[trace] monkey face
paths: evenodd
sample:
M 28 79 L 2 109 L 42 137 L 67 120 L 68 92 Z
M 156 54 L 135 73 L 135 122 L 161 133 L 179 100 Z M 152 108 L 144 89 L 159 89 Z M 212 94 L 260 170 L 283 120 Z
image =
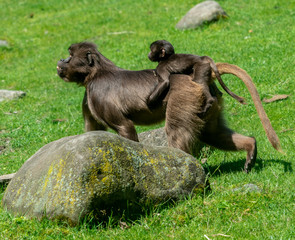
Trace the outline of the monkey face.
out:
M 149 52 L 148 57 L 151 61 L 156 62 L 162 61 L 165 60 L 173 54 L 174 54 L 174 49 L 171 43 L 165 40 L 157 40 L 150 45 L 150 54 Z
M 61 59 L 57 64 L 57 73 L 64 81 L 69 82 L 75 82 L 79 84 L 83 84 L 87 75 L 93 71 L 93 67 L 95 62 L 96 51 L 96 47 L 93 43 L 88 43 L 82 42 L 84 43 L 72 44 L 69 48 L 69 57 L 65 59 Z
M 155 45 L 151 45 L 150 48 L 151 51 L 149 52 L 148 57 L 151 60 L 149 61 L 156 62 L 160 61 L 160 56 L 161 48 L 159 48 L 159 47 Z

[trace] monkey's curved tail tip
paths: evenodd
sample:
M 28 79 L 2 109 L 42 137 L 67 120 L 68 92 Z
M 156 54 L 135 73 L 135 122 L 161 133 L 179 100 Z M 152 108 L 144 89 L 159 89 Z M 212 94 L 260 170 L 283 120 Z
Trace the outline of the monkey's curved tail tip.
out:
M 242 98 L 238 101 L 242 104 L 245 105 L 247 105 L 247 103 L 245 99 L 241 97 L 239 98 Z
M 268 120 L 264 122 L 263 126 L 269 141 L 273 147 L 275 149 L 279 152 L 284 155 L 286 155 L 286 154 L 283 150 L 281 146 L 280 141 L 277 135 L 273 129 L 270 123 L 269 118 Z M 265 127 L 265 125 L 268 125 L 268 127 Z
M 279 152 L 283 154 L 285 154 L 285 153 L 282 148 L 281 145 L 278 135 L 277 135 L 272 126 L 269 119 L 268 118 L 262 107 L 262 105 L 260 109 L 258 112 L 259 112 L 259 116 L 260 118 L 264 129 L 267 137 L 273 148 Z M 257 111 L 259 109 L 258 107 Z
M 279 139 L 273 128 L 267 115 L 263 107 L 258 93 L 253 81 L 246 71 L 235 65 L 230 64 L 226 63 L 216 63 L 216 65 L 218 69 L 220 75 L 225 74 L 232 74 L 236 76 L 242 80 L 246 86 L 253 100 L 256 109 L 264 129 L 266 134 L 269 141 L 275 149 L 279 152 L 283 154 L 285 154 L 281 147 Z
M 287 155 L 283 150 L 281 147 L 280 143 L 278 146 L 274 147 L 277 151 L 284 155 Z

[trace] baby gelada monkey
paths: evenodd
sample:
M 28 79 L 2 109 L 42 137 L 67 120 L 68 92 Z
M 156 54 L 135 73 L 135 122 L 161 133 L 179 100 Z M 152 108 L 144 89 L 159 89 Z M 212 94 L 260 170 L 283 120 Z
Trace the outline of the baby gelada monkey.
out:
M 197 83 L 202 85 L 204 89 L 204 94 L 206 98 L 206 104 L 203 110 L 203 113 L 207 112 L 212 105 L 215 99 L 212 96 L 209 89 L 209 85 L 214 81 L 211 76 L 211 72 L 213 69 L 214 74 L 225 91 L 234 98 L 241 103 L 245 104 L 244 98 L 238 96 L 229 90 L 224 83 L 221 78 L 216 66 L 214 62 L 210 57 L 206 56 L 199 56 L 191 54 L 175 54 L 174 48 L 171 43 L 165 40 L 157 40 L 150 45 L 150 52 L 148 56 L 151 61 L 159 63 L 156 69 L 156 71 L 159 77 L 159 83 L 150 95 L 148 99 L 148 104 L 152 105 L 156 102 L 169 86 L 169 78 L 170 74 L 174 73 L 178 73 L 193 72 L 193 80 Z

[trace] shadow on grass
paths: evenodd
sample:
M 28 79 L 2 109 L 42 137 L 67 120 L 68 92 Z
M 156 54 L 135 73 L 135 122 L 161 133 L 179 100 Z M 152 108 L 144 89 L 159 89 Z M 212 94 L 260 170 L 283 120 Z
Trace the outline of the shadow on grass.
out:
M 125 229 L 130 227 L 136 223 L 140 222 L 144 218 L 151 217 L 152 219 L 155 215 L 158 220 L 159 213 L 168 209 L 173 208 L 181 202 L 193 199 L 203 199 L 206 195 L 211 193 L 211 188 L 207 181 L 207 185 L 204 189 L 200 189 L 189 194 L 184 196 L 177 200 L 170 198 L 163 202 L 157 203 L 152 201 L 152 202 L 139 203 L 127 201 L 122 201 L 115 206 L 109 207 L 105 206 L 105 207 L 100 206 L 100 210 L 95 210 L 91 213 L 87 215 L 84 219 L 81 219 L 78 228 L 82 228 L 86 227 L 91 229 L 95 228 L 100 229 L 104 229 L 120 227 L 121 229 Z
M 120 203 L 116 206 L 111 207 L 107 207 L 98 211 L 93 212 L 89 214 L 83 219 L 81 219 L 79 225 L 76 227 L 80 228 L 99 229 L 104 230 L 102 229 L 107 229 L 120 227 L 122 230 L 127 229 L 131 227 L 136 223 L 137 223 L 143 218 L 147 217 L 151 217 L 166 209 L 172 208 L 178 203 L 172 200 L 169 200 L 165 202 L 160 204 L 140 204 L 132 202 L 124 201 Z
M 136 223 L 140 222 L 143 218 L 157 216 L 159 215 L 159 213 L 170 208 L 173 208 L 181 202 L 194 198 L 201 199 L 208 194 L 211 193 L 211 188 L 207 181 L 207 185 L 204 189 L 194 190 L 191 194 L 185 195 L 176 200 L 176 199 L 169 198 L 162 202 L 148 201 L 144 203 L 139 203 L 132 201 L 126 201 L 128 200 L 121 201 L 116 204 L 111 206 L 99 204 L 99 208 L 91 208 L 95 210 L 86 216 L 80 220 L 78 227 L 97 228 L 104 229 L 120 227 L 121 229 L 125 229 L 130 227 Z
M 210 162 L 203 166 L 206 172 L 206 173 L 210 173 L 211 175 L 218 176 L 222 174 L 230 173 L 235 172 L 240 172 L 244 170 L 245 159 L 238 159 L 240 160 L 229 162 L 224 162 L 217 165 L 211 165 Z M 281 160 L 272 159 L 266 160 L 257 159 L 255 165 L 253 169 L 254 169 L 259 172 L 263 170 L 265 168 L 269 166 L 274 164 L 278 164 L 283 165 L 284 169 L 284 172 L 293 172 L 292 163 Z

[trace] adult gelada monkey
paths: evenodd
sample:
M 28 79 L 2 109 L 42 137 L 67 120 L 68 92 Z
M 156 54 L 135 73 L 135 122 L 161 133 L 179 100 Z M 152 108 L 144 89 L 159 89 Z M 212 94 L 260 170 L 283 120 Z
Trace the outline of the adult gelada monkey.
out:
M 85 127 L 85 131 L 100 130 L 105 130 L 109 127 L 115 130 L 118 134 L 131 140 L 138 141 L 138 137 L 134 125 L 150 125 L 164 120 L 166 114 L 166 130 L 168 137 L 168 144 L 173 147 L 177 147 L 192 154 L 194 144 L 200 141 L 221 149 L 236 151 L 243 150 L 247 152 L 247 158 L 244 171 L 248 172 L 255 163 L 256 155 L 256 139 L 238 134 L 226 127 L 221 115 L 221 100 L 216 101 L 204 118 L 197 117 L 197 113 L 201 110 L 196 103 L 200 100 L 201 85 L 194 83 L 189 75 L 170 75 L 171 88 L 164 101 L 159 101 L 151 110 L 146 103 L 150 93 L 159 82 L 153 70 L 131 71 L 120 68 L 105 57 L 98 51 L 95 44 L 86 42 L 70 45 L 69 51 L 70 55 L 67 59 L 61 59 L 57 65 L 57 73 L 64 81 L 73 82 L 85 86 L 86 90 L 82 104 Z M 233 74 L 241 78 L 249 90 L 269 140 L 275 149 L 280 149 L 279 140 L 263 108 L 254 84 L 246 72 L 234 65 L 226 64 L 216 64 L 220 74 L 227 73 Z M 190 84 L 194 84 L 192 88 L 188 88 Z
M 195 74 L 197 69 L 206 66 L 203 64 L 209 63 L 216 77 L 223 88 L 227 93 L 242 104 L 246 104 L 243 97 L 238 96 L 228 89 L 222 80 L 220 75 L 214 62 L 210 57 L 206 56 L 199 56 L 191 54 L 175 54 L 174 48 L 172 44 L 165 40 L 157 40 L 150 45 L 150 52 L 148 55 L 149 59 L 154 62 L 159 62 L 156 71 L 160 78 L 160 82 L 153 91 L 149 97 L 148 102 L 151 106 L 155 102 L 156 102 L 165 90 L 165 89 L 169 87 L 169 77 L 171 73 L 183 73 L 194 70 Z M 211 78 L 201 77 L 197 75 L 193 77 L 193 81 L 203 85 L 204 89 L 204 93 L 207 99 L 206 102 L 205 111 L 211 106 L 214 100 L 211 95 L 209 89 L 209 85 L 212 83 Z

